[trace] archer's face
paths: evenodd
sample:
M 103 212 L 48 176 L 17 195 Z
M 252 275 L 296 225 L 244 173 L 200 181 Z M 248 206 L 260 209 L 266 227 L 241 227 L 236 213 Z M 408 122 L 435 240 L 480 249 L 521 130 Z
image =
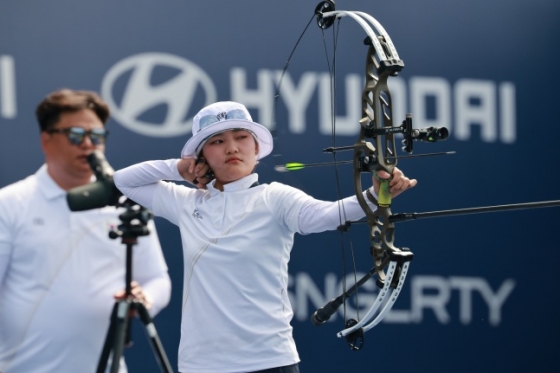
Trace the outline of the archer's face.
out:
M 216 178 L 216 186 L 219 190 L 223 185 L 249 175 L 252 173 L 257 163 L 258 145 L 254 137 L 250 132 L 243 130 L 231 130 L 217 134 L 209 139 L 203 146 L 202 153 L 207 163 L 213 172 Z

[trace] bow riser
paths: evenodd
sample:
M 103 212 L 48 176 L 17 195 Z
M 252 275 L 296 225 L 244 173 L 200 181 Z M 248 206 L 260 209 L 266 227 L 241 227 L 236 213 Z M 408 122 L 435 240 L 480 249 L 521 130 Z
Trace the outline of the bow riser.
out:
M 369 171 L 376 172 L 382 170 L 392 174 L 393 170 L 397 164 L 395 148 L 394 134 L 390 132 L 380 135 L 374 135 L 375 130 L 393 127 L 391 108 L 391 95 L 387 83 L 388 79 L 392 72 L 386 69 L 379 74 L 380 66 L 376 58 L 376 49 L 370 45 L 366 58 L 366 80 L 362 96 L 362 115 L 360 137 L 355 146 L 355 161 L 362 155 L 374 160 L 369 165 Z M 395 236 L 395 230 L 394 223 L 389 222 L 391 198 L 388 181 L 380 181 L 380 188 L 377 209 L 373 212 L 363 197 L 361 182 L 358 175 L 354 178 L 355 191 L 362 209 L 366 212 L 367 221 L 370 228 L 370 238 L 374 262 L 378 275 L 379 282 L 383 283 L 385 278 L 384 269 L 387 263 L 383 263 L 383 259 L 391 252 L 401 251 L 394 246 Z M 372 146 L 366 139 L 374 138 L 376 146 Z

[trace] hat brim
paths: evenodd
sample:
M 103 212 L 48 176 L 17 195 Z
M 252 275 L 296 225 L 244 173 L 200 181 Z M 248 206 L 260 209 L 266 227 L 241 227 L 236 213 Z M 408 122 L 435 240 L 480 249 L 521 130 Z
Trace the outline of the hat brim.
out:
M 261 159 L 270 154 L 273 148 L 273 139 L 269 130 L 262 125 L 251 121 L 239 119 L 232 119 L 218 122 L 203 129 L 189 139 L 184 146 L 181 153 L 181 158 L 195 158 L 198 156 L 197 151 L 201 143 L 216 134 L 222 132 L 233 129 L 246 129 L 250 131 L 254 134 L 259 145 L 259 151 L 257 155 L 257 160 Z

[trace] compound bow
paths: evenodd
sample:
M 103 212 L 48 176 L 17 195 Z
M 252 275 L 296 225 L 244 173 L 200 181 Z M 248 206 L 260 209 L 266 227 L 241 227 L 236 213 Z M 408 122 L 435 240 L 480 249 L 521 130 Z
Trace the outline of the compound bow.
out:
M 374 265 L 368 273 L 342 294 L 314 313 L 311 318 L 312 322 L 317 325 L 325 323 L 345 301 L 373 276 L 377 276 L 377 285 L 381 288 L 376 299 L 361 320 L 348 319 L 345 329 L 337 333 L 337 337 L 345 337 L 352 349 L 359 350 L 363 345 L 363 334 L 381 321 L 394 304 L 403 286 L 413 255 L 409 248 L 395 247 L 395 222 L 430 217 L 491 212 L 495 211 L 547 207 L 560 205 L 560 201 L 553 201 L 439 211 L 423 213 L 410 213 L 392 214 L 391 209 L 391 194 L 389 190 L 389 180 L 379 179 L 380 187 L 377 200 L 367 191 L 366 198 L 377 206 L 372 209 L 364 196 L 361 180 L 361 173 L 375 173 L 382 170 L 392 174 L 398 159 L 395 147 L 395 134 L 402 134 L 403 152 L 412 153 L 414 141 L 434 142 L 448 138 L 448 130 L 444 127 L 433 127 L 418 129 L 412 128 L 412 117 L 409 113 L 400 126 L 393 126 L 392 100 L 387 82 L 389 77 L 396 75 L 405 67 L 391 39 L 379 22 L 370 15 L 364 12 L 335 10 L 334 1 L 328 0 L 318 4 L 315 11 L 318 26 L 323 30 L 332 26 L 336 19 L 347 17 L 357 22 L 367 34 L 363 44 L 368 45 L 365 72 L 365 84 L 363 90 L 359 138 L 353 146 L 329 147 L 323 151 L 334 153 L 347 150 L 353 150 L 353 177 L 355 193 L 359 203 L 365 213 Z M 354 222 L 346 222 L 340 227 L 343 230 Z M 299 164 L 294 169 L 301 168 L 306 165 Z

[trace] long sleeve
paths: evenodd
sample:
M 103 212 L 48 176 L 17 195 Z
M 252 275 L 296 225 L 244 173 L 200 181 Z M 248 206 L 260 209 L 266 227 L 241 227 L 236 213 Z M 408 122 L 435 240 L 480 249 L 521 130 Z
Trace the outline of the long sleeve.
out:
M 151 308 L 149 310 L 150 314 L 152 317 L 158 314 L 161 310 L 167 306 L 170 300 L 171 294 L 171 281 L 167 273 L 161 273 L 160 275 L 142 284 L 142 288 L 151 304 Z
M 365 216 L 364 212 L 359 204 L 356 196 L 351 196 L 335 202 L 317 200 L 313 199 L 307 200 L 303 205 L 300 211 L 299 218 L 299 226 L 302 234 L 317 233 L 329 230 L 334 230 L 346 221 L 351 221 L 360 219 Z M 370 207 L 374 210 L 378 207 L 366 198 L 364 190 L 364 197 Z M 375 199 L 377 197 L 371 187 L 370 190 Z
M 0 290 L 2 286 L 2 281 L 7 270 L 10 258 L 10 254 L 6 252 L 2 252 L 5 250 L 0 249 Z
M 11 257 L 12 244 L 10 234 L 9 224 L 7 221 L 8 215 L 9 217 L 8 210 L 3 204 L 0 207 L 0 289 L 1 291 L 3 279 L 8 269 L 9 264 Z
M 154 221 L 150 220 L 147 224 L 149 235 L 138 238 L 137 245 L 134 249 L 132 276 L 141 286 L 146 297 L 151 304 L 149 311 L 153 317 L 160 311 L 168 305 L 171 295 L 171 281 L 168 274 L 168 270 L 160 243 L 156 226 Z
M 171 159 L 167 160 L 160 160 L 143 162 L 123 169 L 116 172 L 113 176 L 116 187 L 126 196 L 136 202 L 150 209 L 153 208 L 152 203 L 155 190 L 158 186 L 164 180 L 182 181 L 183 180 L 178 171 L 177 166 L 178 159 Z
M 154 194 L 158 185 L 163 183 L 163 180 L 182 180 L 177 168 L 178 159 L 163 160 L 150 161 L 137 164 L 115 172 L 113 176 L 116 187 L 127 197 L 149 209 L 153 209 L 153 200 Z M 169 303 L 171 294 L 171 282 L 169 277 L 167 271 L 163 271 L 143 280 L 141 284 L 146 295 L 151 303 L 150 313 L 153 317 L 162 310 Z M 151 227 L 154 231 L 155 235 L 155 227 Z M 158 257 L 157 260 L 164 260 Z M 152 245 L 156 245 L 155 241 Z

